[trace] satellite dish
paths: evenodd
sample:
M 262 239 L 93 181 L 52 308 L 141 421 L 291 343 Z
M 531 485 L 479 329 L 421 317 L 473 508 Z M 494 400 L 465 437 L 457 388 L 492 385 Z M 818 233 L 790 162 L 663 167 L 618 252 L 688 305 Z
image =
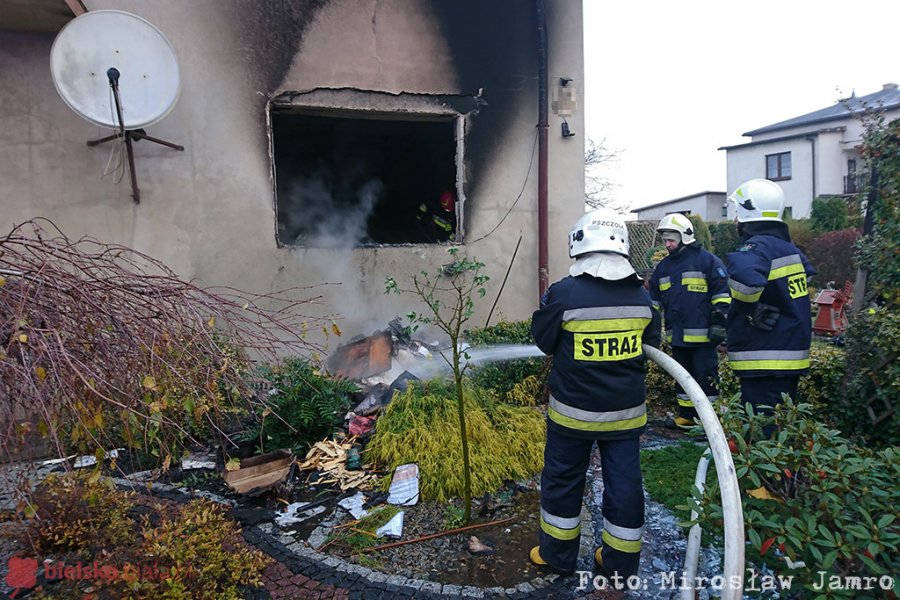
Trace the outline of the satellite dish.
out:
M 180 94 L 180 74 L 176 56 L 172 45 L 156 27 L 142 18 L 126 12 L 114 10 L 88 11 L 71 21 L 59 32 L 52 45 L 50 59 L 51 75 L 58 93 L 71 109 L 89 122 L 105 128 L 133 130 L 146 127 L 159 121 L 171 111 Z M 120 124 L 110 91 L 111 81 L 107 71 L 114 67 L 119 73 L 118 81 L 122 116 Z
M 180 92 L 179 68 L 173 48 L 163 34 L 149 22 L 133 14 L 114 10 L 100 10 L 83 13 L 65 26 L 56 37 L 51 49 L 51 75 L 59 95 L 72 110 L 93 124 L 118 130 L 114 134 L 86 142 L 89 147 L 121 139 L 126 150 L 134 203 L 140 204 L 140 191 L 137 184 L 132 143 L 143 139 L 181 151 L 183 146 L 149 136 L 143 128 L 157 122 L 167 115 L 176 102 Z

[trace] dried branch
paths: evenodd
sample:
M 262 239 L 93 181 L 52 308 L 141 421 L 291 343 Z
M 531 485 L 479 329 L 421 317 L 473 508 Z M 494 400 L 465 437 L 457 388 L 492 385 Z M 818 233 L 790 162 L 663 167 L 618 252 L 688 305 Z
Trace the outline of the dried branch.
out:
M 309 354 L 319 349 L 303 339 L 309 328 L 323 326 L 328 320 L 306 314 L 320 298 L 307 296 L 315 286 L 253 295 L 233 288 L 203 288 L 182 280 L 163 263 L 133 249 L 86 238 L 71 242 L 50 220 L 38 219 L 21 224 L 0 240 L 0 450 L 10 459 L 25 446 L 46 439 L 60 456 L 78 452 L 98 452 L 125 445 L 156 454 L 164 466 L 184 448 L 213 438 L 226 442 L 225 425 L 261 402 L 257 397 L 254 364 L 288 354 Z

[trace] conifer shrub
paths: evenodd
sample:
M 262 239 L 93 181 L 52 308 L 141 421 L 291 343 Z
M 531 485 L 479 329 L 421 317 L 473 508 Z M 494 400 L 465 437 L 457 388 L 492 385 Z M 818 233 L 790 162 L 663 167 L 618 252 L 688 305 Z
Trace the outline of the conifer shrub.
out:
M 792 242 L 802 251 L 807 255 L 813 242 L 817 238 L 818 234 L 812 225 L 810 219 L 787 219 L 786 222 Z
M 432 381 L 410 385 L 405 392 L 396 394 L 376 424 L 376 430 L 365 451 L 368 460 L 377 464 L 379 469 L 391 473 L 397 466 L 408 463 L 418 463 L 420 492 L 424 499 L 443 501 L 462 495 L 464 487 L 461 449 L 455 392 L 445 383 Z M 535 408 L 510 405 L 501 401 L 490 391 L 467 383 L 465 388 L 466 416 L 470 454 L 473 497 L 498 490 L 505 481 L 525 478 L 540 472 L 543 466 L 543 447 L 546 434 L 545 417 Z M 385 489 L 391 481 L 389 475 L 381 481 Z
M 724 221 L 720 222 L 709 223 L 708 226 L 715 254 L 724 261 L 729 253 L 735 252 L 740 245 L 740 239 L 737 231 L 737 227 L 732 221 Z
M 145 600 L 241 599 L 249 587 L 260 587 L 263 570 L 272 562 L 262 551 L 246 547 L 237 523 L 227 515 L 225 508 L 209 500 L 197 499 L 167 511 L 159 504 L 150 509 L 155 519 L 145 512 L 139 517 L 132 513 L 133 494 L 119 489 L 98 471 L 51 474 L 33 491 L 26 504 L 27 534 L 38 559 L 65 565 L 84 564 L 94 576 L 57 579 L 36 590 L 37 598 L 131 598 Z
M 709 227 L 700 215 L 692 214 L 687 216 L 692 224 L 696 241 L 701 244 L 710 252 L 715 252 L 714 244 Z

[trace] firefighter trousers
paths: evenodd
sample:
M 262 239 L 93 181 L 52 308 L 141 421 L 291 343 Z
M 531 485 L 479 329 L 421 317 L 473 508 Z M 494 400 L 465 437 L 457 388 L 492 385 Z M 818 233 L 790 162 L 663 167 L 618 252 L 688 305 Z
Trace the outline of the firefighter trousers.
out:
M 541 483 L 540 556 L 553 569 L 560 572 L 570 572 L 576 569 L 580 544 L 582 499 L 593 445 L 597 444 L 601 459 L 601 471 L 604 488 L 602 499 L 602 512 L 604 519 L 602 549 L 603 573 L 610 575 L 617 572 L 622 578 L 637 574 L 639 562 L 644 515 L 644 500 L 640 465 L 639 438 L 620 440 L 591 440 L 567 436 L 552 428 L 548 428 Z
M 712 402 L 718 397 L 718 358 L 715 346 L 708 346 L 686 347 L 672 346 L 672 356 L 692 377 L 699 385 Z M 680 384 L 676 383 L 676 396 L 678 407 L 677 416 L 688 419 L 694 419 L 698 416 L 692 402 Z

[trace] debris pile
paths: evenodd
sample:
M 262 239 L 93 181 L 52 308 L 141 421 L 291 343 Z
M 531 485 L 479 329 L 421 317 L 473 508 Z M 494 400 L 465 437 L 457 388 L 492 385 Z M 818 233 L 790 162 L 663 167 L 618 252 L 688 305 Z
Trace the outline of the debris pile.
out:
M 352 489 L 358 489 L 363 490 L 371 488 L 377 479 L 376 475 L 360 470 L 349 470 L 347 463 L 354 449 L 353 437 L 345 441 L 332 440 L 326 439 L 314 444 L 302 462 L 298 463 L 298 468 L 303 471 L 310 470 L 319 471 L 318 477 L 315 481 L 317 485 L 338 484 L 342 492 Z

